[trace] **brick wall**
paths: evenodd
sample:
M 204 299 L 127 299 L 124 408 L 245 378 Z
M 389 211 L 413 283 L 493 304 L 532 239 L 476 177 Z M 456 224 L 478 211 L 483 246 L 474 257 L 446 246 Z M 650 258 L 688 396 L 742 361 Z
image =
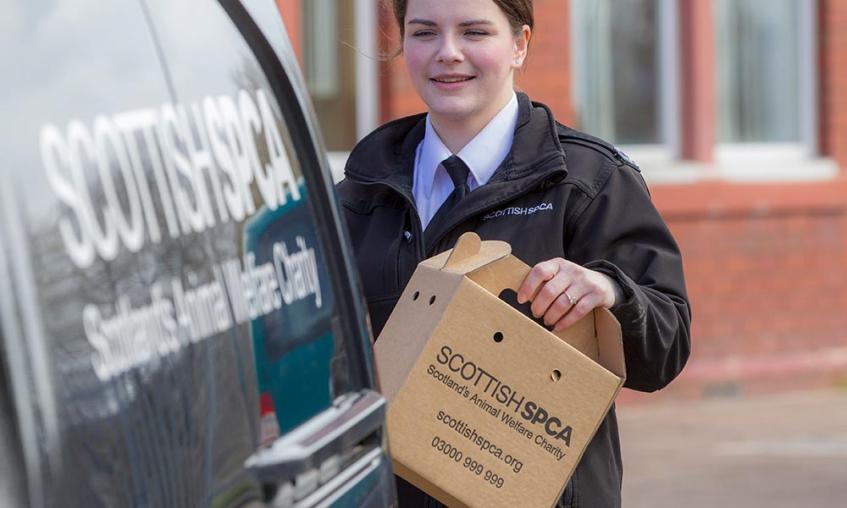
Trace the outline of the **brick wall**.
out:
M 820 76 L 820 110 L 823 114 L 820 119 L 821 151 L 837 160 L 842 168 L 847 167 L 847 2 L 840 0 L 820 0 L 819 5 L 819 20 Z
M 788 349 L 845 346 L 847 323 L 847 273 L 847 251 L 844 234 L 847 230 L 847 219 L 843 197 L 847 192 L 845 181 L 827 184 L 761 185 L 718 184 L 655 189 L 656 199 L 683 250 L 691 300 L 695 310 L 696 357 L 708 360 L 733 354 L 769 354 Z M 787 199 L 785 193 L 796 194 Z
M 518 73 L 516 81 L 517 88 L 527 93 L 531 99 L 544 103 L 551 108 L 557 120 L 563 123 L 573 125 L 574 115 L 571 99 L 572 95 L 571 91 L 570 22 L 568 2 L 560 0 L 535 0 L 535 27 L 527 60 L 523 69 Z
M 686 277 L 693 314 L 691 360 L 682 375 L 664 393 L 643 396 L 629 392 L 623 395 L 623 401 L 656 400 L 677 397 L 805 387 L 847 381 L 847 261 L 847 178 L 824 183 L 748 184 L 717 183 L 655 186 L 652 195 L 683 251 Z
M 764 214 L 752 212 L 687 221 L 683 220 L 672 221 L 671 226 L 684 250 L 694 306 L 699 310 L 696 331 L 698 357 L 708 360 L 728 355 L 769 354 L 783 350 L 834 346 L 843 343 L 842 331 L 847 329 L 847 315 L 843 312 L 846 295 L 843 269 L 847 257 L 841 241 L 845 225 L 844 209 L 809 208 L 792 212 Z
M 425 105 L 418 97 L 406 71 L 402 55 L 398 52 L 402 49 L 402 43 L 397 25 L 392 10 L 383 3 L 380 9 L 379 22 L 381 27 L 380 40 L 380 49 L 384 59 L 380 68 L 380 116 L 382 122 L 425 111 Z
M 302 66 L 302 0 L 275 0 L 277 7 L 282 15 L 284 24 L 293 48 Z

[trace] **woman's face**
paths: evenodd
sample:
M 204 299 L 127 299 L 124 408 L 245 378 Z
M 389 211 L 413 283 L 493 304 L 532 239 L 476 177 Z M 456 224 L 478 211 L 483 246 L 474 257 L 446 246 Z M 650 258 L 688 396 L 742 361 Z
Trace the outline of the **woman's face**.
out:
M 409 0 L 405 20 L 404 54 L 408 72 L 417 91 L 437 121 L 465 124 L 483 125 L 499 111 L 510 98 L 513 88 L 513 71 L 523 63 L 530 32 L 526 26 L 520 35 L 515 36 L 507 17 L 492 0 Z

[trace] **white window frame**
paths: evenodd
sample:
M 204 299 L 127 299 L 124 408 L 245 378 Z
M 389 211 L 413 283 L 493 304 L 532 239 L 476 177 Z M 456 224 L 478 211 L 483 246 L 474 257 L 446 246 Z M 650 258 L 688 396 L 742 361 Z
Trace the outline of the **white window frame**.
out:
M 680 72 L 678 43 L 679 39 L 679 16 L 677 0 L 658 0 L 658 31 L 657 44 L 659 71 L 658 79 L 663 88 L 659 98 L 659 132 L 663 142 L 646 144 L 623 144 L 619 146 L 643 168 L 659 167 L 666 168 L 674 164 L 680 154 L 680 95 L 679 76 Z M 571 5 L 571 55 L 573 64 L 572 87 L 576 108 L 586 102 L 586 91 L 579 77 L 585 75 L 589 65 L 584 55 L 585 27 L 579 22 L 582 18 L 580 12 L 585 3 L 594 0 L 572 0 Z
M 800 1 L 799 30 L 798 72 L 800 80 L 798 88 L 800 142 L 752 143 L 715 143 L 714 156 L 716 173 L 726 179 L 743 181 L 782 180 L 817 180 L 831 178 L 837 174 L 838 168 L 834 162 L 818 158 L 817 98 L 818 72 L 817 60 L 818 50 L 816 29 L 817 15 L 817 1 Z
M 328 37 L 324 34 L 319 34 L 307 23 L 304 27 L 304 32 L 307 42 L 304 46 L 308 52 L 304 59 L 307 63 L 306 68 L 307 82 L 310 92 L 316 97 L 335 97 L 339 91 L 339 55 L 334 37 Z M 334 0 L 310 0 L 310 4 L 315 11 L 315 18 L 326 24 L 325 29 L 327 33 L 334 34 L 338 32 L 337 17 L 337 5 Z
M 361 139 L 379 126 L 379 86 L 378 11 L 378 3 L 371 0 L 355 0 L 354 12 L 355 20 L 355 35 L 357 43 L 356 76 L 357 140 Z

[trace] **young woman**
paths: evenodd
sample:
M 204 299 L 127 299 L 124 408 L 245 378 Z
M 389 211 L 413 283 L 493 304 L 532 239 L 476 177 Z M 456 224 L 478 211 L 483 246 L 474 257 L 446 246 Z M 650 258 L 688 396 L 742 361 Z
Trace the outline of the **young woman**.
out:
M 516 297 L 528 313 L 556 330 L 567 328 L 596 307 L 610 308 L 622 325 L 629 388 L 651 392 L 663 387 L 680 372 L 690 352 L 690 317 L 679 250 L 651 201 L 639 171 L 610 144 L 556 123 L 548 108 L 513 90 L 513 77 L 526 58 L 533 27 L 532 0 L 393 0 L 393 8 L 402 36 L 406 67 L 415 88 L 427 107 L 427 113 L 390 122 L 364 139 L 352 152 L 339 188 L 375 334 L 379 333 L 419 261 L 452 247 L 463 232 L 474 231 L 483 238 L 509 241 L 515 255 L 533 266 Z M 616 416 L 613 408 L 587 449 L 560 502 L 560 506 L 619 507 L 622 470 Z M 398 477 L 400 506 L 437 506 L 433 500 Z

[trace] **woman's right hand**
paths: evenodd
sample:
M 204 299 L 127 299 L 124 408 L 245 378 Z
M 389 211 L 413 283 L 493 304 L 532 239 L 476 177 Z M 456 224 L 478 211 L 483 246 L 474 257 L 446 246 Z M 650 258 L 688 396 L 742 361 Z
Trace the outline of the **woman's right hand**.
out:
M 597 307 L 611 308 L 615 303 L 620 290 L 614 280 L 602 273 L 588 269 L 562 258 L 555 258 L 536 264 L 527 275 L 517 293 L 518 303 L 532 302 L 531 309 L 533 316 L 537 319 L 543 318 L 544 323 L 555 331 L 561 331 L 573 325 Z

